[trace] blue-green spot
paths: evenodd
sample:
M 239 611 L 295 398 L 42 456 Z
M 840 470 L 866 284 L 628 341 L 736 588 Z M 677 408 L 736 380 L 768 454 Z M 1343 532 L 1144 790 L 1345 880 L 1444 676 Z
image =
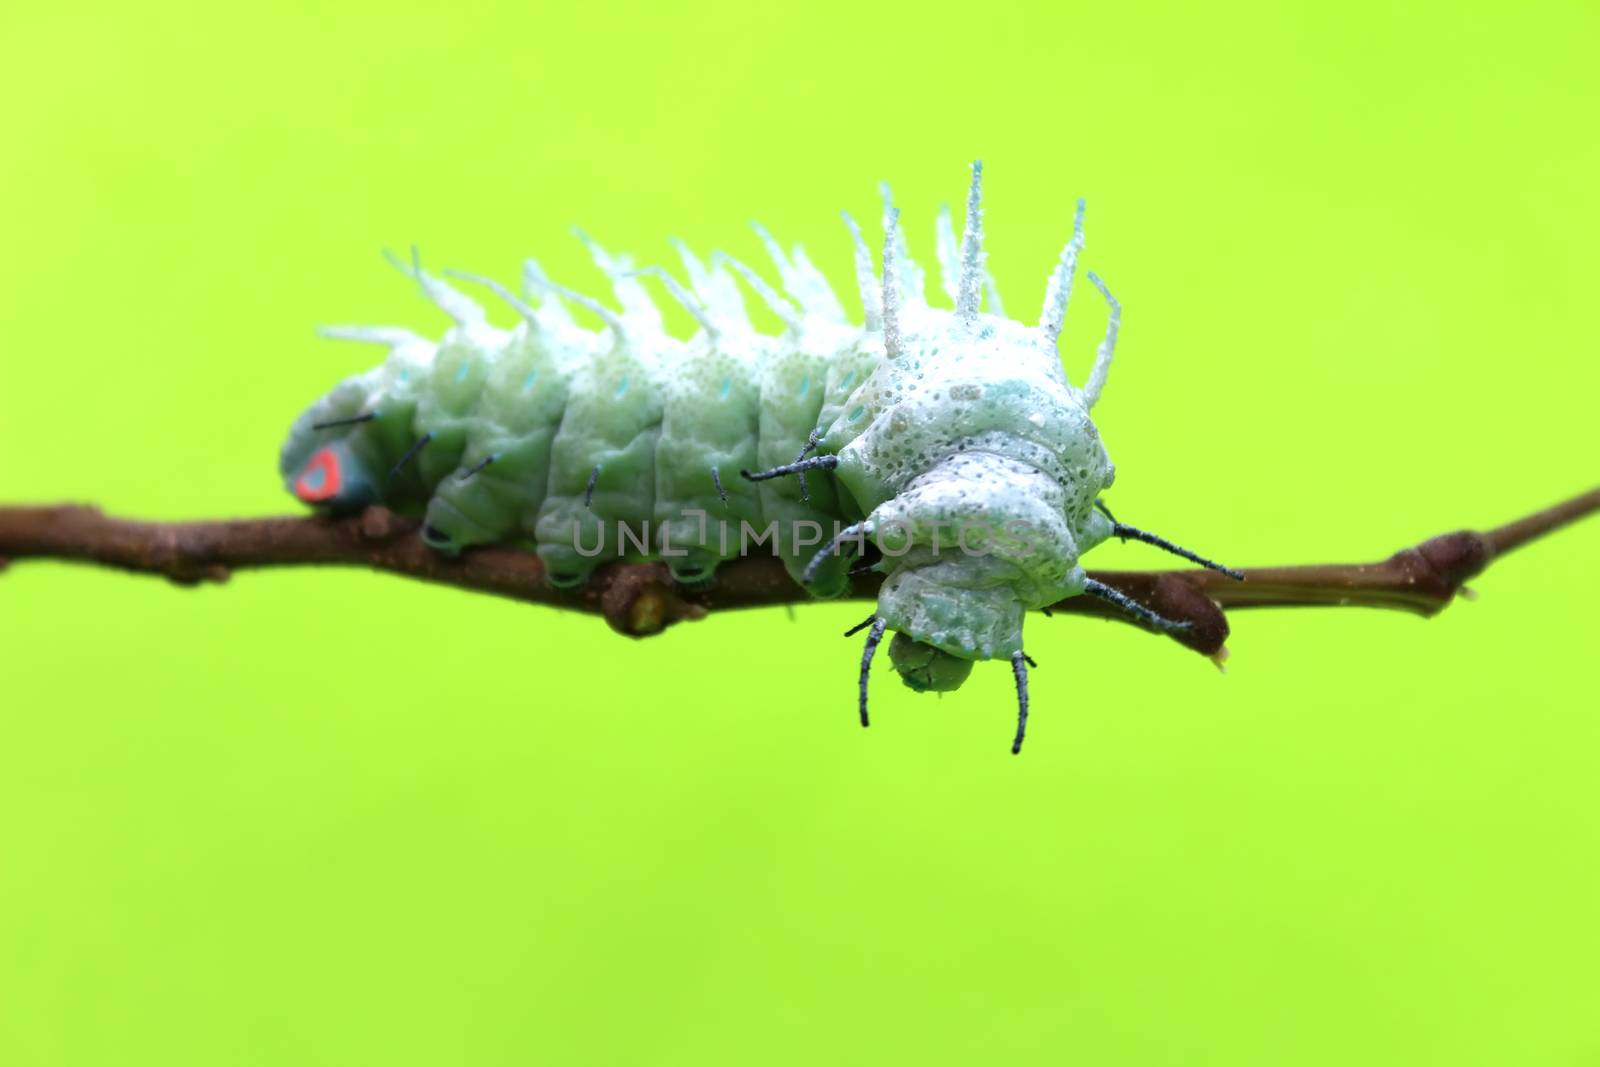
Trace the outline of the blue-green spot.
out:
M 458 366 L 455 376 L 455 382 L 459 383 L 466 380 L 469 370 L 469 366 L 466 361 L 462 361 Z
M 808 374 L 803 376 L 799 384 L 797 392 L 797 398 L 802 399 L 808 394 L 811 384 L 811 376 Z
M 854 381 L 856 372 L 851 369 L 839 383 L 839 389 L 848 391 Z
M 523 392 L 529 391 L 534 387 L 540 372 L 536 369 L 529 372 L 523 380 L 521 387 Z
M 630 383 L 629 376 L 625 376 L 620 380 L 613 398 L 618 400 L 622 399 L 628 390 Z
M 858 421 L 864 414 L 864 406 L 859 405 L 850 411 L 847 417 L 850 422 Z
M 731 392 L 732 384 L 731 378 L 724 378 L 721 384 L 719 395 L 721 399 L 726 400 L 729 396 Z

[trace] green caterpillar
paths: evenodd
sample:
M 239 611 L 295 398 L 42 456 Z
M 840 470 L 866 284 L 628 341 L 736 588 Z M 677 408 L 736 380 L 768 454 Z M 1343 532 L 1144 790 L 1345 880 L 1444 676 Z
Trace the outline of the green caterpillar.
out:
M 1120 306 L 1098 276 L 1087 274 L 1110 308 L 1106 331 L 1084 386 L 1069 384 L 1056 349 L 1083 243 L 1083 203 L 1048 284 L 1039 321 L 1030 327 L 1005 316 L 982 250 L 981 164 L 974 164 L 960 244 L 947 209 L 939 217 L 936 249 L 950 309 L 929 306 L 920 269 L 909 257 L 886 186 L 881 274 L 849 215 L 865 322 L 856 327 L 802 248 L 786 251 L 758 225 L 787 297 L 746 266 L 718 253 L 707 266 L 680 243 L 687 288 L 659 268 L 643 272 L 584 238 L 615 289 L 621 312 L 551 282 L 531 259 L 524 269 L 527 302 L 486 278 L 445 272 L 490 287 L 520 315 L 514 330 L 493 327 L 479 305 L 416 263 L 397 263 L 456 324 L 437 344 L 399 328 L 331 328 L 326 335 L 388 345 L 384 363 L 342 382 L 295 421 L 279 465 L 288 490 L 320 510 L 345 511 L 376 503 L 425 518 L 424 540 L 441 553 L 497 543 L 531 543 L 555 587 L 580 587 L 599 564 L 622 558 L 663 558 L 679 583 L 708 583 L 722 562 L 748 551 L 773 551 L 796 581 L 821 598 L 844 592 L 855 557 L 876 552 L 871 567 L 885 574 L 861 663 L 859 717 L 867 725 L 866 681 L 874 650 L 891 629 L 890 660 L 915 690 L 954 690 L 978 660 L 1008 658 L 1016 678 L 1020 712 L 1012 751 L 1020 751 L 1027 719 L 1027 665 L 1021 637 L 1025 613 L 1082 593 L 1106 598 L 1161 630 L 1182 628 L 1085 575 L 1082 554 L 1112 536 L 1137 538 L 1226 571 L 1147 532 L 1116 523 L 1100 501 L 1115 472 L 1089 413 L 1104 387 L 1120 328 Z M 642 283 L 653 274 L 699 324 L 689 340 L 671 338 Z M 777 338 L 753 330 L 734 276 L 739 275 L 786 327 Z M 566 302 L 587 308 L 605 323 L 599 334 L 577 326 Z

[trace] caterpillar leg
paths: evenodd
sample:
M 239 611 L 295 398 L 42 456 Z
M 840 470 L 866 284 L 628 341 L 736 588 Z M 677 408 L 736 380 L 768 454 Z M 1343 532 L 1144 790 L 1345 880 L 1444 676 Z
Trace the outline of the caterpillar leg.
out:
M 870 524 L 864 521 L 841 530 L 806 562 L 796 578 L 800 584 L 821 598 L 830 598 L 841 594 L 849 587 L 849 579 L 856 573 L 848 565 L 854 556 L 862 554 L 866 548 L 866 538 L 872 531 Z M 850 543 L 854 543 L 854 552 L 847 554 L 844 549 Z
M 452 556 L 474 545 L 499 544 L 516 541 L 522 536 L 526 512 L 531 504 L 529 486 L 539 481 L 544 469 L 542 442 L 501 438 L 468 446 L 459 458 L 459 466 L 440 480 L 427 504 L 423 539 L 431 548 Z
M 858 681 L 859 711 L 860 725 L 865 728 L 869 726 L 868 703 L 868 679 L 872 660 L 887 626 L 887 619 L 875 617 L 867 636 L 862 656 Z
M 788 475 L 800 475 L 809 470 L 833 470 L 839 465 L 839 458 L 835 455 L 829 454 L 814 457 L 756 472 L 747 469 L 741 470 L 741 476 L 751 481 L 763 481 Z
M 546 581 L 555 589 L 572 590 L 580 588 L 586 584 L 600 561 L 597 557 L 584 557 L 572 545 L 554 544 L 539 544 L 535 550 L 544 564 Z
M 1244 575 L 1237 570 L 1208 559 L 1153 533 L 1118 521 L 1102 499 L 1096 498 L 1093 506 L 1111 525 L 1110 535 L 1123 541 L 1136 540 L 1153 546 L 1239 581 L 1244 581 Z
M 695 591 L 707 589 L 715 584 L 717 569 L 722 559 L 717 553 L 694 547 L 682 549 L 684 555 L 666 559 L 668 569 L 673 581 L 689 590 Z
M 890 644 L 890 660 L 905 684 L 917 692 L 945 692 L 958 688 L 971 673 L 975 661 L 955 656 L 927 644 L 915 640 L 904 633 L 896 633 Z M 862 726 L 868 726 L 868 684 L 871 662 L 887 626 L 887 619 L 874 614 L 846 632 L 846 636 L 851 636 L 870 626 L 862 656 L 858 681 L 859 711 Z M 1019 650 L 1011 654 L 1010 661 L 1016 686 L 1018 706 L 1017 726 L 1011 752 L 1019 755 L 1024 740 L 1029 712 L 1028 668 L 1037 664 L 1024 652 Z
M 818 447 L 822 434 L 821 429 L 813 429 L 809 435 L 805 444 L 797 455 L 794 462 L 799 463 L 805 460 L 811 452 Z M 804 471 L 798 474 L 801 501 L 806 503 L 810 502 L 809 490 Z
M 1113 518 L 1113 535 L 1124 541 L 1133 540 L 1148 544 L 1197 564 L 1205 568 L 1219 572 L 1237 581 L 1245 580 L 1244 574 L 1237 570 L 1204 557 L 1155 534 L 1133 526 L 1116 522 Z
M 734 481 L 731 492 L 721 477 L 722 468 L 731 464 L 726 452 L 715 454 L 719 462 L 689 468 L 693 473 L 679 475 L 669 486 L 664 500 L 661 491 L 669 473 L 663 470 L 658 451 L 656 530 L 661 556 L 676 583 L 690 590 L 703 590 L 715 584 L 717 570 L 726 560 L 742 555 L 739 546 L 743 529 L 760 518 L 759 500 L 754 489 Z M 703 493 L 709 486 L 715 493 L 714 500 Z
M 1028 666 L 1031 660 L 1020 649 L 1010 657 L 1016 686 L 1018 705 L 1017 727 L 1011 751 L 1014 756 L 1020 754 L 1025 735 L 1029 709 L 1028 684 Z
M 536 551 L 544 565 L 546 580 L 553 588 L 566 590 L 577 589 L 586 584 L 595 569 L 603 563 L 620 557 L 615 523 L 596 514 L 577 499 L 567 497 L 555 502 L 546 498 L 535 527 Z
M 1193 622 L 1172 620 L 1153 611 L 1114 588 L 1094 579 L 1085 579 L 1084 592 L 1099 599 L 1112 603 L 1149 626 L 1164 633 L 1173 634 L 1187 632 L 1193 628 Z
M 850 588 L 850 562 L 853 555 L 840 550 L 844 542 L 855 541 L 857 555 L 864 551 L 867 527 L 863 522 L 841 529 L 838 519 L 827 519 L 833 523 L 833 537 L 829 541 L 822 521 L 826 516 L 804 500 L 768 490 L 765 515 L 771 521 L 763 536 L 773 538 L 772 552 L 779 557 L 793 580 L 818 599 L 830 599 L 844 594 Z M 762 482 L 793 473 L 803 478 L 805 470 L 831 470 L 838 466 L 838 456 L 824 455 L 798 461 L 759 472 L 741 468 L 740 474 L 748 481 Z M 831 492 L 831 486 L 812 486 L 820 492 Z M 815 447 L 815 442 L 807 441 L 806 450 Z
M 870 523 L 862 522 L 853 525 L 841 531 L 808 562 L 802 572 L 802 584 L 809 585 L 816 579 L 817 573 L 830 556 L 834 556 L 839 553 L 845 542 L 856 539 L 858 552 L 863 550 L 861 539 L 872 532 Z
M 429 500 L 421 538 L 431 549 L 453 557 L 471 546 L 501 543 L 514 533 L 516 524 L 515 512 L 505 513 L 495 506 L 497 493 L 486 481 L 475 486 L 447 491 L 445 486 Z

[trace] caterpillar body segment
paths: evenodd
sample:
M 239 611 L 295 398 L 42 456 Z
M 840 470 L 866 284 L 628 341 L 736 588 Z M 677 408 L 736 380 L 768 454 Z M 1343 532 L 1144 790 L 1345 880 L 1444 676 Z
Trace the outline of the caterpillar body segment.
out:
M 797 461 L 803 454 L 831 454 L 834 450 L 822 435 L 832 408 L 842 408 L 876 361 L 869 340 L 840 320 L 810 315 L 769 356 L 759 372 L 763 398 L 758 445 L 753 469 L 762 470 Z M 778 523 L 778 553 L 790 575 L 820 597 L 837 596 L 848 588 L 848 560 L 836 556 L 814 574 L 809 584 L 802 581 L 807 566 L 840 524 L 857 517 L 857 506 L 825 473 L 812 476 L 772 479 L 756 483 L 739 477 L 740 482 L 758 487 L 764 524 Z
M 628 531 L 646 544 L 645 523 L 652 517 L 656 490 L 656 449 L 664 407 L 657 372 L 663 358 L 677 354 L 661 351 L 669 337 L 640 335 L 618 337 L 577 368 L 569 386 L 566 406 L 553 440 L 550 472 L 546 487 L 527 487 L 528 501 L 540 494 L 532 536 L 552 582 L 565 586 L 580 584 L 598 563 L 627 556 Z
M 458 476 L 448 474 L 437 483 L 427 509 L 424 537 L 441 551 L 457 551 L 461 546 L 524 539 L 534 532 L 543 498 L 528 493 L 528 486 L 549 486 L 556 437 L 577 370 L 593 356 L 577 345 L 550 344 L 528 321 L 522 322 L 496 353 L 486 353 L 490 368 L 482 383 L 477 424 L 468 432 L 467 445 L 457 464 Z
M 720 333 L 715 339 L 702 332 L 691 342 L 675 373 L 664 377 L 661 432 L 656 451 L 656 494 L 653 525 L 661 548 L 675 580 L 691 584 L 711 581 L 718 565 L 738 551 L 737 539 L 721 533 L 762 521 L 762 501 L 756 487 L 736 477 L 736 471 L 756 461 L 762 408 L 760 383 L 754 375 L 764 356 L 765 340 L 751 333 Z
M 580 586 L 598 564 L 622 558 L 662 558 L 681 583 L 712 582 L 719 564 L 742 553 L 767 552 L 780 556 L 792 578 L 820 597 L 839 594 L 870 537 L 885 575 L 861 677 L 864 724 L 866 662 L 884 631 L 895 631 L 890 658 L 906 683 L 920 690 L 956 688 L 975 659 L 1021 661 L 1024 614 L 1087 590 L 1082 555 L 1120 530 L 1096 504 L 1116 474 L 1088 411 L 1107 379 L 1121 308 L 1096 278 L 1112 314 L 1085 391 L 1069 383 L 1055 347 L 1083 240 L 1081 205 L 1035 326 L 1001 316 L 981 245 L 980 171 L 975 165 L 960 244 L 947 217 L 936 231 L 943 289 L 955 307 L 932 307 L 886 191 L 881 269 L 848 216 L 867 324 L 850 323 L 825 279 L 799 247 L 789 252 L 758 228 L 788 295 L 773 290 L 755 271 L 723 255 L 706 262 L 676 241 L 689 284 L 658 279 L 700 327 L 686 340 L 667 335 L 647 290 L 651 274 L 585 240 L 615 289 L 622 312 L 554 284 L 530 261 L 525 272 L 529 304 L 483 278 L 522 318 L 511 331 L 490 326 L 476 303 L 413 263 L 401 266 L 456 323 L 436 345 L 401 330 L 340 328 L 335 336 L 390 345 L 385 362 L 339 384 L 294 422 L 279 467 L 288 491 L 320 510 L 350 510 L 374 503 L 425 517 L 426 543 L 447 554 L 480 544 L 520 543 L 537 550 L 556 586 Z M 740 283 L 785 324 L 777 337 L 751 329 Z M 577 326 L 562 301 L 585 305 L 605 323 L 598 333 Z

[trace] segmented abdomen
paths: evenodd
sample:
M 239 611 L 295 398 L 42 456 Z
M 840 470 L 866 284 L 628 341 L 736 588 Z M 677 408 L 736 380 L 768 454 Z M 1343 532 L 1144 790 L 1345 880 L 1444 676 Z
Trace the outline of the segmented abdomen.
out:
M 591 305 L 608 323 L 599 335 L 579 329 L 554 296 L 536 311 L 517 302 L 525 320 L 509 333 L 490 327 L 469 301 L 439 280 L 411 268 L 430 294 L 458 323 L 436 346 L 397 331 L 343 331 L 343 335 L 392 344 L 391 355 L 381 367 L 340 384 L 295 423 L 280 464 L 292 491 L 313 502 L 352 507 L 371 502 L 426 516 L 425 539 L 445 552 L 477 544 L 532 541 L 556 585 L 579 585 L 597 565 L 621 557 L 664 558 L 681 581 L 704 581 L 721 561 L 745 550 L 776 551 L 797 579 L 806 561 L 855 509 L 820 472 L 806 481 L 755 483 L 740 477 L 740 470 L 792 462 L 806 447 L 826 410 L 838 411 L 882 354 L 856 327 L 795 312 L 794 328 L 781 338 L 762 337 L 733 315 L 683 343 L 654 325 Z M 306 494 L 293 480 L 320 449 L 343 473 L 339 496 Z M 625 305 L 638 303 L 637 283 L 623 277 L 617 284 Z M 820 586 L 842 585 L 842 576 L 829 571 Z

